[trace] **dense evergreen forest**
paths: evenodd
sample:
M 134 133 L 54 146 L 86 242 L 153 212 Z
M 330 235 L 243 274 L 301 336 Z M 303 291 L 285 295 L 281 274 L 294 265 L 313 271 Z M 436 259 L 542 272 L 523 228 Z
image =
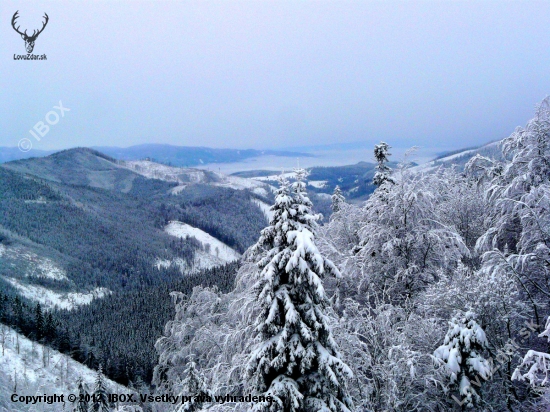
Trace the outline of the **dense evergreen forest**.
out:
M 0 322 L 36 341 L 47 344 L 91 368 L 96 369 L 101 365 L 105 375 L 124 385 L 141 382 L 151 383 L 154 368 L 157 363 L 157 356 L 154 350 L 154 344 L 163 331 L 165 323 L 175 315 L 170 292 L 177 291 L 189 296 L 195 287 L 200 285 L 214 288 L 227 293 L 232 289 L 239 264 L 235 262 L 228 265 L 204 270 L 181 278 L 173 282 L 151 286 L 143 285 L 140 289 L 116 293 L 74 310 L 54 311 L 44 311 L 40 304 L 33 304 L 15 295 L 0 294 Z
M 180 220 L 202 229 L 242 252 L 254 242 L 255 234 L 267 224 L 264 214 L 251 200 L 253 196 L 250 192 L 203 185 L 191 185 L 176 196 L 169 193 L 176 184 L 159 180 L 146 178 L 118 166 L 115 160 L 89 149 L 72 149 L 43 158 L 17 161 L 0 166 L 0 233 L 13 243 L 37 251 L 38 255 L 52 258 L 66 271 L 68 280 L 57 284 L 56 288 L 68 290 L 97 287 L 105 287 L 114 291 L 173 281 L 181 276 L 180 266 L 174 265 L 168 267 L 155 265 L 156 261 L 182 259 L 191 268 L 195 253 L 202 245 L 190 236 L 184 241 L 175 239 L 162 231 L 168 220 Z M 22 278 L 8 265 L 1 265 L 0 274 Z M 35 278 L 24 278 L 25 282 L 45 282 Z

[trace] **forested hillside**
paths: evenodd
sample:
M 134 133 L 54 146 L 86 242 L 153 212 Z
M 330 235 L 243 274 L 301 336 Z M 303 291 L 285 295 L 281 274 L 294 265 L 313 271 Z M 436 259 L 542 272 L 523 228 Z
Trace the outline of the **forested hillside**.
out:
M 164 266 L 154 265 L 157 260 L 171 261 L 183 260 L 191 270 L 195 251 L 203 246 L 192 237 L 182 242 L 162 231 L 169 220 L 178 220 L 199 226 L 214 236 L 242 251 L 254 241 L 253 235 L 265 225 L 265 216 L 251 200 L 253 196 L 247 192 L 224 188 L 191 185 L 174 195 L 169 192 L 177 183 L 146 178 L 120 165 L 113 159 L 88 149 L 74 149 L 38 159 L 24 160 L 5 164 L 0 167 L 0 228 L 3 234 L 5 249 L 0 258 L 7 259 L 18 252 L 32 253 L 55 262 L 65 274 L 59 279 L 36 278 L 17 271 L 10 265 L 2 265 L 0 275 L 12 277 L 21 282 L 48 282 L 62 290 L 86 290 L 95 287 L 104 287 L 113 291 L 173 280 L 181 276 L 181 265 Z M 217 198 L 215 203 L 208 200 Z
M 145 177 L 128 168 L 121 162 L 90 149 L 72 149 L 41 158 L 16 161 L 0 165 L 0 279 L 3 293 L 0 297 L 2 322 L 15 328 L 30 338 L 43 342 L 94 368 L 102 364 L 107 375 L 125 384 L 134 381 L 150 382 L 156 358 L 153 345 L 173 311 L 169 293 L 174 289 L 190 294 L 194 285 L 216 286 L 225 291 L 231 290 L 236 264 L 208 270 L 196 258 L 217 251 L 192 236 L 176 237 L 164 230 L 172 219 L 203 229 L 222 242 L 243 251 L 255 242 L 255 235 L 266 225 L 266 217 L 255 201 L 269 202 L 269 192 L 262 189 L 267 197 L 250 192 L 244 187 L 234 188 L 213 186 L 223 180 L 218 177 L 210 184 L 189 182 L 182 187 L 180 183 Z M 120 322 L 123 317 L 133 322 Z M 133 349 L 128 351 L 128 342 Z

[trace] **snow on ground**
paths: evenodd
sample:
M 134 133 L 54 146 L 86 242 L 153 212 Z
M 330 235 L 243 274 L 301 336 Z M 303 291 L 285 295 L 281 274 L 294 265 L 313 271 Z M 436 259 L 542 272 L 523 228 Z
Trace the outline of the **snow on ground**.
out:
M 327 185 L 328 181 L 324 180 L 322 181 L 309 181 L 306 183 L 310 186 L 321 189 L 322 188 L 323 188 Z
M 231 176 L 216 172 L 213 172 L 219 180 L 220 178 L 220 182 L 213 183 L 213 185 L 223 187 L 227 187 L 235 189 L 240 190 L 248 189 L 254 191 L 258 189 L 263 189 L 263 194 L 266 195 L 268 191 L 265 191 L 265 184 L 252 179 L 244 178 L 236 176 Z M 261 192 L 257 194 L 262 194 Z
M 92 300 L 104 297 L 112 292 L 106 288 L 96 288 L 88 293 L 72 292 L 56 292 L 41 286 L 36 285 L 24 284 L 15 279 L 4 276 L 2 278 L 9 283 L 19 291 L 21 295 L 33 301 L 38 302 L 42 305 L 44 309 L 52 309 L 55 307 L 62 309 L 73 309 L 81 305 L 89 304 Z
M 255 193 L 267 197 L 269 186 L 263 183 L 250 179 L 233 176 L 229 176 L 222 173 L 214 172 L 210 172 L 220 181 L 212 182 L 206 171 L 199 169 L 174 167 L 164 165 L 149 161 L 127 161 L 123 164 L 128 168 L 144 177 L 158 179 L 171 182 L 179 183 L 179 185 L 171 189 L 170 193 L 176 195 L 180 193 L 188 184 L 205 183 L 220 187 L 226 187 L 238 190 L 248 189 Z
M 173 195 L 177 195 L 183 191 L 187 186 L 188 185 L 181 184 L 183 185 L 179 185 L 171 189 L 170 192 Z
M 295 172 L 288 172 L 284 173 L 281 173 L 265 176 L 252 177 L 251 180 L 264 181 L 272 181 L 276 182 L 281 175 L 283 175 L 287 178 L 291 178 L 289 179 L 295 178 L 296 174 Z
M 323 193 L 317 193 L 317 196 L 321 198 L 330 199 L 332 198 L 332 195 L 331 194 Z
M 41 411 L 46 412 L 71 411 L 73 406 L 67 399 L 69 394 L 78 394 L 77 383 L 80 377 L 91 392 L 94 387 L 97 373 L 67 356 L 60 353 L 50 348 L 31 341 L 7 326 L 0 324 L 0 412 L 6 412 Z M 43 402 L 38 403 L 34 406 L 11 402 L 10 398 L 13 393 L 24 396 L 64 394 L 65 403 L 56 403 L 49 405 Z M 132 392 L 127 388 L 105 378 L 107 388 L 110 393 L 127 393 Z M 17 392 L 13 389 L 17 386 Z
M 271 206 L 271 205 L 268 204 L 257 199 L 251 199 L 251 201 L 260 207 L 266 217 L 270 222 L 273 217 L 274 213 L 274 212 L 270 210 Z
M 203 170 L 188 168 L 183 168 L 163 165 L 155 162 L 142 160 L 143 161 L 125 161 L 123 164 L 131 170 L 145 177 L 172 182 L 183 183 L 203 183 L 208 181 L 206 174 Z
M 165 232 L 173 236 L 183 238 L 188 236 L 193 237 L 199 241 L 204 245 L 205 250 L 198 250 L 195 255 L 195 261 L 191 268 L 181 259 L 177 259 L 172 262 L 165 259 L 158 259 L 155 264 L 159 267 L 163 266 L 166 267 L 171 264 L 175 264 L 179 266 L 182 271 L 190 270 L 190 271 L 222 265 L 232 261 L 238 260 L 242 255 L 216 238 L 201 230 L 185 223 L 177 221 L 172 221 L 164 228 Z
M 4 245 L 0 245 L 0 255 L 1 263 L 7 267 L 10 265 L 20 267 L 22 272 L 24 269 L 24 276 L 28 277 L 43 278 L 47 278 L 60 281 L 68 279 L 65 271 L 48 258 L 42 257 L 22 247 L 7 247 Z
M 216 238 L 201 230 L 185 223 L 177 221 L 171 221 L 165 228 L 165 232 L 173 236 L 180 237 L 192 236 L 205 245 L 210 245 L 210 253 L 215 256 L 227 262 L 238 260 L 241 255 L 236 251 Z

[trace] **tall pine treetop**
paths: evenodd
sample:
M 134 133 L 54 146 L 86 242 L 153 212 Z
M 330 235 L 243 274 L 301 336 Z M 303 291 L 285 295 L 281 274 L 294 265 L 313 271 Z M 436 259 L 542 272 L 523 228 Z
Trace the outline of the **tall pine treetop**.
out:
M 328 303 L 321 280 L 322 276 L 329 274 L 340 275 L 333 263 L 321 255 L 314 242 L 318 216 L 311 212 L 312 204 L 307 195 L 305 182 L 306 172 L 302 169 L 296 169 L 296 182 L 289 188 L 288 181 L 282 177 L 273 210 L 274 214 L 269 227 L 263 230 L 256 249 L 265 251 L 258 264 L 261 271 L 256 287 L 260 312 L 256 322 L 256 330 L 260 342 L 252 353 L 248 365 L 248 372 L 257 391 L 271 395 L 276 400 L 272 403 L 259 403 L 254 406 L 254 410 L 265 411 L 349 411 L 351 401 L 347 393 L 345 381 L 351 374 L 351 370 L 341 359 L 330 330 L 325 312 Z
M 334 190 L 333 194 L 331 197 L 331 209 L 333 213 L 336 213 L 340 211 L 342 207 L 343 203 L 345 203 L 345 199 L 339 186 L 337 185 Z
M 391 168 L 387 166 L 391 153 L 389 153 L 390 146 L 386 142 L 381 142 L 374 146 L 374 156 L 377 163 L 376 170 L 373 180 L 373 184 L 376 186 L 380 186 L 386 182 L 394 183 L 394 181 L 391 177 Z

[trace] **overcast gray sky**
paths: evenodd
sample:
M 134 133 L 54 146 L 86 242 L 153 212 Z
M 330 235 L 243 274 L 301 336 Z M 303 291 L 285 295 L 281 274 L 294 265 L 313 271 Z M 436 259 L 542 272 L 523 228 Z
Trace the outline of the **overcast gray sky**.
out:
M 534 106 L 550 92 L 550 1 L 452 1 L 158 1 L 80 1 L 30 2 L 1 0 L 0 7 L 0 146 L 16 146 L 20 138 L 29 137 L 37 149 L 54 149 L 78 146 L 110 145 L 125 146 L 149 142 L 201 146 L 247 148 L 270 148 L 346 142 L 386 140 L 396 147 L 415 145 L 444 148 L 469 146 L 505 137 L 533 116 Z M 10 20 L 17 9 L 22 30 L 39 28 L 44 11 L 51 19 L 37 40 L 33 54 L 47 54 L 47 61 L 14 61 L 14 54 L 25 54 L 24 41 L 11 27 Z M 28 131 L 60 101 L 71 110 L 37 143 Z

